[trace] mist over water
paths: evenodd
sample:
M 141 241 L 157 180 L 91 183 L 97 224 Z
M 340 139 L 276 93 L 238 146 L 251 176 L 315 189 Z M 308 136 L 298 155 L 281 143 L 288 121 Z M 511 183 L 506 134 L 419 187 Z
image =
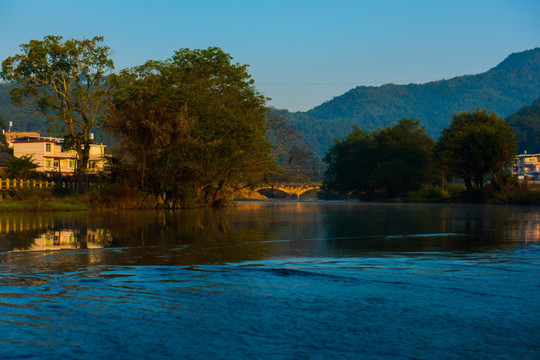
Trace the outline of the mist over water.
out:
M 373 204 L 338 202 L 247 202 L 228 209 L 201 209 L 171 212 L 125 212 L 0 215 L 0 358 L 81 359 L 259 358 L 266 359 L 388 358 L 393 359 L 540 358 L 540 309 L 540 215 L 535 207 L 469 206 L 410 204 Z

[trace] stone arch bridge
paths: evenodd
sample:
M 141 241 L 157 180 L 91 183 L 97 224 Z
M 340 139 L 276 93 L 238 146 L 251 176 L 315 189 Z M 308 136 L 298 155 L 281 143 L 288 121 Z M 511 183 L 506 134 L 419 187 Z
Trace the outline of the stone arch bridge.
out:
M 255 191 L 264 190 L 279 190 L 290 195 L 292 195 L 299 199 L 301 195 L 308 191 L 321 188 L 321 183 L 292 183 L 290 184 L 273 184 L 263 185 L 258 187 L 254 189 Z

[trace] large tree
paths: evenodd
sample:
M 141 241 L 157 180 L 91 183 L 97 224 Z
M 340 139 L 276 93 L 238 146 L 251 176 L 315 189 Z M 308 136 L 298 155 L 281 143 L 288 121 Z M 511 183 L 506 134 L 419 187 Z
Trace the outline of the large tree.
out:
M 111 131 L 123 140 L 123 166 L 131 171 L 141 189 L 161 196 L 169 205 L 182 206 L 217 206 L 230 201 L 236 190 L 259 182 L 274 163 L 270 153 L 270 145 L 265 137 L 267 131 L 265 97 L 255 90 L 246 65 L 234 64 L 231 56 L 218 48 L 213 47 L 205 50 L 180 49 L 172 58 L 165 61 L 150 61 L 141 66 L 124 70 L 118 75 L 111 76 L 110 80 L 115 90 L 108 116 Z
M 511 126 L 516 137 L 519 154 L 527 151 L 530 153 L 536 153 L 540 152 L 540 98 L 537 98 L 532 105 L 524 107 L 512 115 L 506 118 L 506 122 Z
M 354 197 L 366 198 L 402 195 L 418 188 L 423 184 L 430 182 L 434 178 L 433 157 L 433 151 L 435 143 L 424 131 L 419 122 L 411 119 L 401 119 L 398 124 L 370 133 L 355 127 L 345 140 L 336 140 L 335 145 L 330 148 L 325 159 L 328 165 L 325 175 L 324 189 Z
M 16 83 L 16 87 L 10 91 L 15 105 L 29 104 L 34 110 L 47 116 L 52 129 L 56 129 L 61 136 L 69 135 L 73 139 L 74 149 L 78 155 L 78 165 L 81 172 L 84 186 L 88 166 L 90 143 L 90 134 L 92 130 L 101 126 L 108 94 L 108 89 L 105 81 L 106 77 L 113 69 L 113 61 L 109 58 L 110 52 L 109 47 L 102 45 L 103 37 L 80 40 L 72 39 L 64 41 L 62 36 L 47 36 L 42 40 L 32 40 L 27 44 L 21 44 L 21 53 L 3 60 L 1 76 L 6 80 Z
M 336 139 L 335 143 L 328 151 L 324 159 L 327 165 L 325 173 L 325 179 L 323 183 L 323 189 L 330 192 L 349 196 L 355 198 L 368 198 L 372 192 L 368 181 L 371 171 L 375 168 L 376 164 L 374 145 L 372 134 L 357 127 L 353 127 L 352 132 L 344 139 Z
M 391 196 L 400 195 L 419 188 L 424 184 L 432 182 L 437 175 L 434 165 L 434 157 L 435 141 L 425 133 L 425 129 L 419 122 L 412 119 L 402 119 L 395 125 L 374 132 L 373 136 L 377 162 L 375 169 L 370 174 L 370 182 L 372 187 L 378 191 Z
M 283 113 L 283 110 L 270 109 L 267 119 L 267 140 L 272 144 L 272 156 L 277 159 L 279 165 L 279 169 L 277 173 L 273 173 L 268 176 L 270 182 L 305 182 L 321 176 L 322 161 L 304 141 L 298 130 Z
M 4 132 L 6 128 L 6 126 L 1 117 L 0 118 L 0 130 L 2 130 L 2 133 L 0 133 L 0 152 L 9 152 L 10 149 L 9 149 L 6 138 Z
M 441 164 L 450 171 L 462 177 L 469 191 L 472 187 L 473 182 L 479 187 L 483 186 L 485 174 L 489 173 L 495 186 L 500 186 L 500 175 L 505 165 L 510 164 L 516 154 L 516 142 L 510 126 L 504 120 L 493 112 L 489 113 L 484 108 L 473 111 L 462 112 L 454 115 L 449 127 L 443 129 L 441 136 L 437 144 L 437 151 Z

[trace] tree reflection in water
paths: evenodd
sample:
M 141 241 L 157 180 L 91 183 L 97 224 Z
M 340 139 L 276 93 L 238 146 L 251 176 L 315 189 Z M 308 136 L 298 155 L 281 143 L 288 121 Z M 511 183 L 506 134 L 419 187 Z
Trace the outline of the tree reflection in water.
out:
M 35 258 L 45 257 L 50 250 L 70 251 L 68 261 L 83 264 L 137 265 L 176 265 L 215 264 L 281 257 L 302 257 L 363 256 L 367 254 L 405 252 L 491 250 L 521 242 L 536 242 L 540 240 L 540 216 L 535 209 L 522 207 L 463 205 L 345 203 L 340 202 L 245 202 L 231 208 L 215 209 L 210 208 L 175 211 L 117 211 L 68 213 L 0 214 L 0 250 L 4 255 L 23 250 L 42 251 L 43 255 L 35 254 Z M 99 248 L 115 250 L 106 251 Z

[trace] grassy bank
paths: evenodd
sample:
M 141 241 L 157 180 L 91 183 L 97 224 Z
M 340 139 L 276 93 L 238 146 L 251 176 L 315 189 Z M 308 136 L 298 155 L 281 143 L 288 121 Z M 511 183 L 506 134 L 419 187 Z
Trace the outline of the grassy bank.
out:
M 96 189 L 84 195 L 72 193 L 58 192 L 53 189 L 16 189 L 0 191 L 0 212 L 33 212 L 56 211 L 82 211 L 96 209 L 150 209 L 164 207 L 159 198 L 146 194 L 135 189 L 108 186 L 107 188 Z M 463 185 L 451 185 L 442 189 L 438 187 L 428 186 L 409 193 L 405 196 L 394 198 L 381 197 L 373 200 L 387 202 L 412 203 L 482 203 L 508 205 L 540 205 L 540 187 L 517 186 L 495 191 L 493 187 L 487 185 L 482 189 L 473 189 L 467 192 Z M 244 198 L 249 199 L 256 196 L 251 193 L 244 193 Z M 265 198 L 256 193 L 258 201 Z
M 27 188 L 20 189 L 0 190 L 0 212 L 43 211 L 78 211 L 91 209 L 91 204 L 88 200 L 87 196 L 72 194 L 62 194 L 57 192 L 53 189 Z
M 34 202 L 36 201 L 20 200 L 4 200 L 0 201 L 0 212 L 4 212 L 45 211 L 79 211 L 92 209 L 86 202 L 70 201 L 62 201 L 60 198 L 55 200 Z

